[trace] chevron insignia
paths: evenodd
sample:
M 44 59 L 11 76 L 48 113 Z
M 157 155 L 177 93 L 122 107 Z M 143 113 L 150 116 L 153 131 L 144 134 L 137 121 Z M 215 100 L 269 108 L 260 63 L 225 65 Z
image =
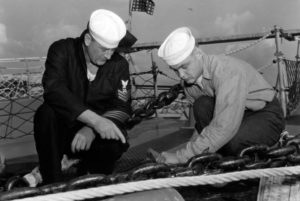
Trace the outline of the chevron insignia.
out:
M 127 89 L 128 81 L 129 80 L 121 80 L 122 86 L 122 90 L 119 89 L 118 92 L 118 98 L 124 101 L 124 102 L 128 101 L 128 100 L 130 96 L 130 94 Z

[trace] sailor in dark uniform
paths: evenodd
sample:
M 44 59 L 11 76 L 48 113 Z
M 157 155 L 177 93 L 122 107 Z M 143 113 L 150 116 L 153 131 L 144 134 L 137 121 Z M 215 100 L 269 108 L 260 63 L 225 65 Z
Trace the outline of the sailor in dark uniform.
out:
M 115 51 L 126 32 L 125 24 L 119 16 L 108 10 L 101 9 L 95 11 L 91 14 L 87 30 L 84 31 L 80 37 L 63 39 L 55 42 L 49 48 L 42 82 L 44 89 L 44 102 L 38 109 L 34 117 L 34 134 L 41 172 L 44 184 L 62 181 L 61 161 L 64 154 L 80 158 L 83 165 L 84 172 L 108 174 L 112 172 L 116 161 L 128 148 L 127 135 L 124 124 L 131 114 L 129 67 L 128 62 Z

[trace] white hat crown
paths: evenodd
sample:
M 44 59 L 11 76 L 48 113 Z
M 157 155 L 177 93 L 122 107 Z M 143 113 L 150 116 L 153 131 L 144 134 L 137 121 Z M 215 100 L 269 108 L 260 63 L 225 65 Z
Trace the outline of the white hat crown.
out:
M 160 47 L 158 51 L 158 56 L 162 58 L 168 65 L 174 65 L 178 64 L 187 58 L 192 52 L 195 46 L 195 39 L 191 32 L 189 28 L 185 27 L 181 27 L 177 29 L 176 29 L 172 32 L 169 35 L 164 41 Z
M 116 48 L 118 45 L 121 39 L 125 36 L 126 32 L 126 27 L 124 21 L 116 14 L 111 11 L 103 9 L 100 9 L 93 12 L 90 17 L 89 24 L 89 30 L 91 34 L 96 41 L 103 46 L 107 48 Z

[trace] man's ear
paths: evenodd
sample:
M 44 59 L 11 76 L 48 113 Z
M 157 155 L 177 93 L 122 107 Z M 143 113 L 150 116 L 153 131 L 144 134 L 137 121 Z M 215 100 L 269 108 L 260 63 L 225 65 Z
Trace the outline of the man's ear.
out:
M 92 41 L 91 35 L 88 33 L 87 32 L 84 36 L 84 42 L 86 46 L 89 46 Z

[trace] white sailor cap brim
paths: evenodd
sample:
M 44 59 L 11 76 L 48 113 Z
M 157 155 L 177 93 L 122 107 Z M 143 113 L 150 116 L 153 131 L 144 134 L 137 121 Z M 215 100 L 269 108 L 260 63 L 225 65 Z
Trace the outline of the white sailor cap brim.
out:
M 168 65 L 176 65 L 185 60 L 192 52 L 195 46 L 195 39 L 191 32 L 189 28 L 185 27 L 182 27 L 177 29 L 170 33 L 159 48 L 158 52 L 158 56 L 164 60 Z
M 107 48 L 116 48 L 118 45 L 121 39 L 125 36 L 126 32 L 126 27 L 124 21 L 116 14 L 111 11 L 103 9 L 100 9 L 93 12 L 90 17 L 89 24 L 89 31 L 93 38 L 101 45 Z

